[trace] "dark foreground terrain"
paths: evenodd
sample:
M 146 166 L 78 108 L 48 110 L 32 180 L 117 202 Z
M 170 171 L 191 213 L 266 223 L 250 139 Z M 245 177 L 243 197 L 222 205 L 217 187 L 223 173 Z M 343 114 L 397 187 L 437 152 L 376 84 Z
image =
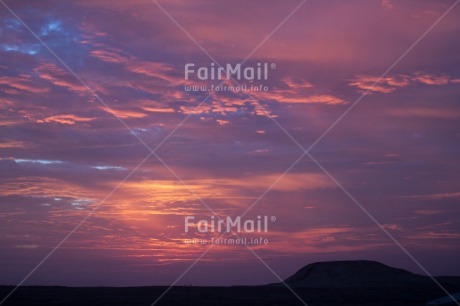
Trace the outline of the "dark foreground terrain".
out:
M 313 263 L 302 268 L 282 283 L 275 283 L 263 286 L 233 287 L 173 287 L 168 292 L 168 287 L 123 287 L 119 288 L 111 287 L 21 287 L 1 306 L 12 305 L 122 305 L 168 305 L 204 306 L 231 305 L 272 306 L 306 305 L 310 306 L 347 305 L 351 306 L 368 305 L 376 306 L 381 305 L 425 305 L 430 301 L 447 296 L 445 292 L 429 277 L 412 273 L 408 271 L 387 266 L 379 262 L 360 260 L 358 261 L 342 261 Z M 460 292 L 460 277 L 437 277 L 436 281 L 452 294 Z M 14 288 L 5 286 L 0 288 L 0 301 Z M 460 305 L 454 302 L 450 304 L 438 304 L 443 306 L 454 305 Z M 289 284 L 289 290 L 285 285 Z
M 61 287 L 20 287 L 3 305 L 99 305 L 151 305 L 168 287 L 81 288 Z M 423 305 L 427 302 L 445 295 L 436 285 L 387 288 L 368 288 L 364 289 L 354 288 L 294 288 L 296 294 L 310 306 L 319 305 L 323 306 L 334 305 Z M 262 286 L 260 287 L 173 287 L 156 305 L 198 305 L 202 306 L 210 305 L 304 305 L 287 288 Z M 460 286 L 446 284 L 446 288 L 452 292 L 460 292 Z M 4 297 L 13 287 L 0 287 L 0 296 Z

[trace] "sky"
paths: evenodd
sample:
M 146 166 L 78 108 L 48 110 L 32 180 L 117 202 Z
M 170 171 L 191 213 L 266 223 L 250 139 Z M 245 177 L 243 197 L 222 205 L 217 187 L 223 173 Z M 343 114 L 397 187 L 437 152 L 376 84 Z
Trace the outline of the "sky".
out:
M 460 162 L 460 9 L 452 0 L 290 1 L 132 0 L 20 1 L 4 0 L 0 8 L 0 284 L 16 285 L 43 260 L 24 285 L 123 286 L 184 284 L 205 285 L 247 285 L 271 283 L 286 278 L 305 265 L 319 261 L 369 259 L 423 274 L 460 276 Z M 183 222 L 188 215 L 200 219 L 236 217 L 244 214 L 243 219 L 269 218 L 267 233 L 199 233 L 196 226 L 186 233 Z M 191 62 L 195 68 L 242 64 L 242 68 L 267 63 L 267 80 L 201 80 L 196 73 L 185 79 L 185 66 Z M 224 237 L 264 238 L 268 243 L 256 245 L 207 245 L 186 242 L 194 238 L 206 239 Z M 246 90 L 210 91 L 210 86 L 246 85 Z

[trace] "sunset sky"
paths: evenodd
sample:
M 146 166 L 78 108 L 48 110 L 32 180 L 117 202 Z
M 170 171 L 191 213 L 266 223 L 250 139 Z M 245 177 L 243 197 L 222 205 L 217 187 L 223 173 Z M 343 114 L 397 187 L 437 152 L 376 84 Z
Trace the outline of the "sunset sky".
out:
M 143 0 L 5 1 L 0 3 L 0 284 L 16 285 L 68 235 L 68 239 L 26 280 L 25 284 L 54 285 L 167 285 L 173 283 L 210 245 L 186 244 L 186 238 L 210 237 L 216 234 L 184 233 L 184 218 L 210 219 L 214 212 L 218 217 L 237 217 L 251 207 L 245 218 L 276 216 L 267 233 L 241 234 L 246 237 L 265 237 L 270 243 L 250 247 L 263 261 L 243 245 L 214 245 L 177 284 L 212 285 L 238 285 L 261 284 L 279 281 L 265 263 L 283 279 L 310 262 L 334 260 L 369 259 L 423 274 L 423 270 L 387 234 L 391 236 L 433 275 L 460 275 L 460 7 L 454 0 L 415 0 L 283 1 Z M 269 91 L 223 92 L 185 91 L 185 86 L 210 86 L 221 82 L 183 78 L 186 63 L 209 67 L 214 60 L 217 65 L 244 63 L 243 67 L 269 63 L 268 80 L 238 81 L 240 85 L 264 85 Z

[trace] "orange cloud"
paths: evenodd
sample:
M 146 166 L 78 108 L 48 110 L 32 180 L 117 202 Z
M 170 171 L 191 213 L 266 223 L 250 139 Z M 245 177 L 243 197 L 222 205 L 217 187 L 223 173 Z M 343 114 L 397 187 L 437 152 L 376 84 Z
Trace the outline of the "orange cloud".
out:
M 80 93 L 85 93 L 89 90 L 84 86 L 71 74 L 61 69 L 53 64 L 43 64 L 33 70 L 43 79 L 46 80 L 57 86 L 64 87 L 72 91 Z
M 303 79 L 297 80 L 288 77 L 288 78 L 283 79 L 286 88 L 275 88 L 267 92 L 253 92 L 252 95 L 260 100 L 274 100 L 281 103 L 300 103 L 309 104 L 311 103 L 336 105 L 339 104 L 346 104 L 347 102 L 335 96 L 327 94 L 312 94 L 311 89 L 313 86 L 311 83 Z
M 194 97 L 189 97 L 180 86 L 186 84 L 182 76 L 172 74 L 174 67 L 170 65 L 159 62 L 145 61 L 139 59 L 133 56 L 121 54 L 121 52 L 112 48 L 106 47 L 110 50 L 104 50 L 100 49 L 91 51 L 90 55 L 104 62 L 118 64 L 126 71 L 138 74 L 144 78 L 137 78 L 134 82 L 129 74 L 123 74 L 123 77 L 118 78 L 100 79 L 98 83 L 98 90 L 109 94 L 109 88 L 116 87 L 126 87 L 131 88 L 155 95 L 161 95 L 163 102 L 183 100 L 193 101 Z M 165 106 L 157 105 L 158 109 L 154 112 L 172 112 L 171 110 L 165 111 L 159 110 Z
M 363 75 L 359 75 L 349 83 L 350 86 L 354 86 L 360 89 L 364 92 L 374 92 L 389 93 L 395 91 L 398 87 L 402 87 L 409 86 L 411 83 L 409 77 L 404 75 L 390 76 L 380 78 L 376 76 Z
M 63 198 L 67 197 L 72 198 L 94 198 L 94 195 L 88 190 L 80 186 L 72 184 L 62 180 L 48 177 L 21 177 L 10 180 L 2 180 L 2 189 L 0 193 L 1 196 L 17 195 L 35 197 L 58 197 Z
M 195 179 L 187 180 L 187 187 L 177 181 L 165 180 L 150 180 L 130 181 L 125 183 L 117 195 L 116 205 L 122 207 L 128 211 L 132 218 L 153 214 L 174 214 L 179 215 L 200 212 L 209 213 L 205 206 L 199 203 L 197 196 L 205 200 L 218 200 L 226 209 L 245 208 L 241 201 L 241 191 L 249 189 L 263 191 L 271 185 L 280 177 L 281 173 L 269 174 L 271 175 L 250 176 L 238 179 L 230 178 Z M 272 190 L 283 192 L 289 192 L 299 190 L 313 190 L 323 188 L 331 188 L 335 186 L 326 176 L 313 173 L 297 173 L 295 174 L 287 174 L 273 186 Z
M 228 120 L 224 120 L 218 119 L 216 120 L 219 125 L 226 125 L 230 124 L 230 121 Z
M 297 80 L 293 78 L 289 77 L 288 77 L 283 80 L 286 85 L 290 88 L 292 93 L 296 93 L 299 89 L 303 89 L 312 88 L 313 86 L 311 83 L 305 80 L 301 79 Z
M 426 73 L 419 72 L 414 75 L 413 80 L 414 80 L 427 85 L 445 85 L 449 83 L 450 79 L 450 77 L 446 75 L 437 76 Z
M 341 104 L 348 103 L 343 100 L 334 96 L 330 95 L 315 95 L 313 96 L 309 96 L 305 98 L 305 101 L 307 101 L 307 103 L 319 103 L 330 104 L 334 105 L 337 104 Z
M 191 106 L 180 106 L 180 111 L 185 114 L 203 114 L 210 113 L 212 106 L 208 104 L 202 104 L 197 107 Z
M 0 116 L 0 126 L 12 126 L 20 124 L 24 122 L 25 122 L 25 120 L 19 119 L 3 118 L 3 116 Z
M 104 50 L 94 50 L 89 53 L 94 57 L 97 58 L 102 61 L 106 62 L 117 63 L 123 63 L 127 61 L 127 58 L 124 57 L 115 52 Z
M 117 110 L 113 108 L 103 107 L 99 107 L 106 112 L 111 114 L 115 116 L 123 119 L 136 118 L 142 118 L 147 116 L 145 113 L 127 110 Z
M 330 179 L 326 176 L 321 174 L 309 173 L 288 173 L 275 185 L 273 186 L 273 190 L 282 191 L 309 190 L 324 188 L 331 188 L 335 186 Z M 251 188 L 266 188 L 278 179 L 281 175 L 281 173 L 277 173 L 275 174 L 259 176 L 252 177 L 242 182 L 242 186 L 247 186 Z
M 24 91 L 30 93 L 40 94 L 48 92 L 49 88 L 37 85 L 32 83 L 30 76 L 26 75 L 21 75 L 18 77 L 10 77 L 6 76 L 0 77 L 0 85 L 6 85 L 14 90 L 3 89 L 2 91 L 10 94 L 14 94 L 20 91 Z
M 148 76 L 153 77 L 166 81 L 170 84 L 175 84 L 177 85 L 183 82 L 183 78 L 175 78 L 169 76 L 165 73 L 172 70 L 172 67 L 163 63 L 133 60 L 126 63 L 126 67 L 129 71 Z
M 260 97 L 263 100 L 275 100 L 281 103 L 292 103 L 315 104 L 326 104 L 333 105 L 346 104 L 347 102 L 335 96 L 331 95 L 307 95 L 303 96 L 300 94 L 292 95 L 288 93 L 281 90 L 274 90 L 273 92 L 264 94 Z
M 37 120 L 38 123 L 46 123 L 44 122 L 51 123 L 56 123 L 72 125 L 78 122 L 88 122 L 96 119 L 94 118 L 89 118 L 79 117 L 75 115 L 71 114 L 66 114 L 68 115 L 61 115 L 51 116 L 46 118 L 42 120 Z
M 176 113 L 175 109 L 168 107 L 164 105 L 166 103 L 161 103 L 156 101 L 150 100 L 137 100 L 139 101 L 135 101 L 135 103 L 138 107 L 144 111 L 154 113 Z
M 142 109 L 149 112 L 162 113 L 174 113 L 175 111 L 175 110 L 171 108 L 167 108 L 149 107 L 142 107 Z
M 132 72 L 159 79 L 168 82 L 169 84 L 173 84 L 177 85 L 185 81 L 181 78 L 175 78 L 168 75 L 167 76 L 167 72 L 173 71 L 173 67 L 163 63 L 158 62 L 144 61 L 138 59 L 134 57 L 125 57 L 113 51 L 102 50 L 95 50 L 90 53 L 93 57 L 105 62 L 116 63 L 123 64 L 127 70 Z
M 0 142 L 0 149 L 11 148 L 28 148 L 29 146 L 30 145 L 22 141 L 9 140 L 5 140 L 7 141 Z

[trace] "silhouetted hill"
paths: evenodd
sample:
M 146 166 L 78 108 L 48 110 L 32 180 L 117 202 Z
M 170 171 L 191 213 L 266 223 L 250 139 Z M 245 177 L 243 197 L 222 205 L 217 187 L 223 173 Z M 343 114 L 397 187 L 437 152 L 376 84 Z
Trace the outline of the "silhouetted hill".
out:
M 312 288 L 343 287 L 381 287 L 404 286 L 416 284 L 424 284 L 432 281 L 429 277 L 416 274 L 403 269 L 394 268 L 375 261 L 359 260 L 355 261 L 343 261 L 321 262 L 310 264 L 302 268 L 293 275 L 284 281 L 291 287 L 308 287 Z M 458 282 L 459 278 L 454 278 L 451 280 Z

